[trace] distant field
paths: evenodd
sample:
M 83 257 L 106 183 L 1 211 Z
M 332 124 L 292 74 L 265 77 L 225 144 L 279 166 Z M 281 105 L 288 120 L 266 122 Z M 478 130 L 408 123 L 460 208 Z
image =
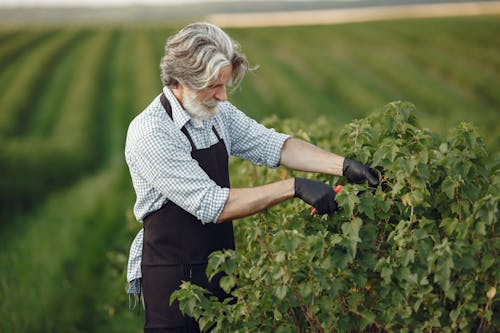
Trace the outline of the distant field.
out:
M 0 246 L 0 332 L 141 332 L 142 314 L 129 312 L 125 288 L 125 267 L 129 243 L 139 227 L 131 215 L 134 196 L 123 157 L 123 148 L 127 125 L 161 90 L 158 67 L 166 37 L 179 27 L 155 27 L 123 26 L 96 28 L 8 28 L 0 31 L 0 229 L 4 236 Z M 275 115 L 281 118 L 295 117 L 304 122 L 304 126 L 322 116 L 333 133 L 350 120 L 362 117 L 393 100 L 407 100 L 416 104 L 421 125 L 443 134 L 462 120 L 476 124 L 493 154 L 500 151 L 500 86 L 500 16 L 397 21 L 327 26 L 238 29 L 228 29 L 229 34 L 240 42 L 251 62 L 260 68 L 248 76 L 241 88 L 230 95 L 230 100 L 248 114 L 259 120 Z

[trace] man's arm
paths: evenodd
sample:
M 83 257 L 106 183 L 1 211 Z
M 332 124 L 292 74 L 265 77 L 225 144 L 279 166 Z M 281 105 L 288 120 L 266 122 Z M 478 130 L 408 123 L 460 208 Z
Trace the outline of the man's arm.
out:
M 335 154 L 324 150 L 310 143 L 294 138 L 290 138 L 285 141 L 281 153 L 280 164 L 291 169 L 300 171 L 321 173 L 342 176 L 343 172 L 344 157 Z
M 294 179 L 287 179 L 282 181 L 251 188 L 231 188 L 229 192 L 229 196 L 223 209 L 217 221 L 217 223 L 248 216 L 255 214 L 295 196 L 295 183 Z
M 280 159 L 280 164 L 294 170 L 313 172 L 342 176 L 346 178 L 349 182 L 361 184 L 367 182 L 370 187 L 377 187 L 381 179 L 381 174 L 376 170 L 371 168 L 369 164 L 363 164 L 359 161 L 343 157 L 323 150 L 314 145 L 298 139 L 290 138 L 285 141 L 282 149 Z

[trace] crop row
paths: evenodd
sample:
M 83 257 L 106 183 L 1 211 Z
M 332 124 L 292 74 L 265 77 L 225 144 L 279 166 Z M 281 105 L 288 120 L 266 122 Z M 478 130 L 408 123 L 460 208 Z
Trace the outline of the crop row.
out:
M 50 136 L 43 140 L 17 138 L 4 138 L 0 153 L 1 164 L 0 171 L 4 176 L 0 182 L 2 208 L 16 210 L 24 210 L 34 202 L 39 202 L 47 193 L 77 179 L 83 173 L 87 172 L 98 164 L 102 155 L 101 134 L 105 130 L 100 126 L 106 126 L 106 114 L 99 106 L 98 101 L 104 94 L 104 87 L 99 79 L 109 59 L 110 45 L 113 45 L 111 33 L 100 33 L 91 37 L 86 44 L 88 52 L 84 57 L 79 58 L 74 74 L 78 79 L 67 83 L 70 87 L 66 94 L 58 97 L 62 100 L 61 109 L 53 121 L 55 125 Z M 8 100 L 13 111 L 10 120 L 17 118 L 23 113 L 19 104 L 30 102 L 29 93 L 37 89 L 39 81 L 48 77 L 51 72 L 43 72 L 43 63 L 29 70 L 26 75 L 12 84 L 13 88 L 4 95 L 3 101 Z M 64 42 L 50 44 L 40 52 L 47 62 L 57 52 L 64 54 Z M 16 127 L 5 116 L 1 122 L 4 126 L 5 132 Z M 32 109 L 25 104 L 26 114 L 32 116 L 37 113 L 36 106 Z M 69 42 L 72 38 L 64 34 L 58 40 Z M 24 68 L 30 68 L 29 64 L 38 64 L 42 62 L 29 62 Z
M 52 68 L 63 55 L 66 44 L 70 42 L 73 37 L 72 33 L 61 33 L 44 43 L 34 52 L 30 53 L 26 59 L 19 64 L 14 79 L 9 81 L 3 89 L 0 101 L 2 108 L 2 112 L 0 115 L 0 132 L 4 138 L 15 135 L 21 128 L 25 119 L 29 114 L 29 110 L 36 104 L 36 100 L 32 100 L 32 96 L 37 94 L 43 87 L 46 79 L 46 75 L 51 72 Z
M 2 47 L 0 50 L 0 64 L 3 72 L 7 67 L 12 65 L 13 61 L 17 60 L 32 49 L 42 43 L 46 42 L 48 38 L 49 38 L 59 33 L 55 30 L 47 30 L 44 29 L 36 31 L 15 31 L 8 33 L 2 34 L 0 41 L 2 43 Z
M 70 332 L 95 331 L 98 326 L 113 315 L 117 305 L 126 307 L 126 297 L 124 292 L 123 255 L 128 241 L 138 226 L 130 219 L 130 229 L 123 229 L 132 201 L 128 176 L 123 168 L 123 141 L 126 127 L 139 104 L 134 93 L 141 83 L 151 84 L 141 80 L 133 80 L 138 71 L 129 65 L 128 58 L 119 55 L 132 51 L 141 35 L 115 34 L 91 36 L 87 44 L 92 46 L 92 52 L 78 58 L 79 67 L 75 76 L 80 75 L 87 83 L 79 85 L 73 89 L 84 94 L 91 105 L 98 101 L 101 106 L 97 109 L 100 114 L 86 111 L 77 105 L 71 108 L 72 112 L 88 113 L 95 118 L 84 121 L 81 128 L 74 127 L 72 131 L 88 133 L 93 127 L 99 129 L 99 148 L 86 142 L 70 144 L 77 147 L 75 154 L 80 154 L 86 143 L 94 149 L 103 149 L 111 156 L 100 161 L 102 168 L 99 172 L 78 176 L 77 182 L 66 190 L 54 192 L 40 203 L 37 210 L 9 220 L 8 224 L 0 225 L 2 231 L 13 236 L 1 244 L 0 264 L 4 267 L 9 267 L 9 271 L 0 275 L 0 293 L 9 299 L 0 305 L 0 316 L 7 319 L 0 322 L 0 331 L 36 332 Z M 120 316 L 122 322 L 129 322 L 138 328 L 140 319 L 132 314 L 126 312 Z M 44 141 L 53 150 L 56 144 L 51 142 L 56 138 L 58 130 L 54 130 Z M 109 94 L 104 94 L 91 88 L 95 83 L 89 77 L 101 77 L 99 87 Z M 72 89 L 65 95 L 67 99 L 76 98 L 77 94 Z M 53 161 L 59 168 L 64 165 L 55 155 Z M 115 326 L 102 331 L 119 332 Z M 42 162 L 34 160 L 26 162 L 37 165 Z M 144 55 L 144 50 L 133 55 Z M 30 287 L 19 289 L 17 285 Z M 149 45 L 145 44 L 146 54 Z
M 292 114 L 311 121 L 319 115 L 330 115 L 343 124 L 354 117 L 361 117 L 369 110 L 396 99 L 413 101 L 417 105 L 422 125 L 442 133 L 462 120 L 471 121 L 482 129 L 488 144 L 498 147 L 499 134 L 492 127 L 498 114 L 497 109 L 500 96 L 498 88 L 500 86 L 498 60 L 498 46 L 491 42 L 491 31 L 498 31 L 498 21 L 493 18 L 470 18 L 433 21 L 406 21 L 384 22 L 336 26 L 271 28 L 247 30 L 235 30 L 234 35 L 240 42 L 254 64 L 260 65 L 257 75 L 251 75 L 243 87 L 245 92 L 234 98 L 245 109 L 253 112 L 254 99 L 263 104 L 257 116 L 268 114 Z M 257 98 L 244 98 L 245 94 L 253 95 L 254 90 Z

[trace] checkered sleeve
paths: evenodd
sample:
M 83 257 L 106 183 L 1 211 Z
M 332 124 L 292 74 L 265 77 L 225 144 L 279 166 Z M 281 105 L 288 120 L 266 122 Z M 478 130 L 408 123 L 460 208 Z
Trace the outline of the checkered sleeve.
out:
M 290 136 L 285 134 L 279 133 L 258 123 L 230 104 L 226 102 L 225 107 L 225 115 L 229 118 L 228 123 L 232 124 L 228 128 L 229 135 L 231 142 L 231 154 L 248 160 L 256 164 L 265 165 L 272 168 L 279 166 L 282 148 L 285 142 Z

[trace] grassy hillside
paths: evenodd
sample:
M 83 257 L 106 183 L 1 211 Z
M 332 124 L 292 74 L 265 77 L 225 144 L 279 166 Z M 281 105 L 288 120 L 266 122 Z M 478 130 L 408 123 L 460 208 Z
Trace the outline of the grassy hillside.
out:
M 128 302 L 125 292 L 125 269 L 129 244 L 140 226 L 132 217 L 134 195 L 123 157 L 124 140 L 128 124 L 161 90 L 158 67 L 166 37 L 179 27 L 129 27 L 95 28 L 19 28 L 0 31 L 0 228 L 3 240 L 0 244 L 0 332 L 141 332 L 142 313 L 128 311 Z M 334 133 L 350 120 L 362 117 L 392 100 L 407 100 L 416 104 L 421 124 L 443 134 L 461 121 L 471 121 L 478 127 L 492 152 L 498 153 L 500 146 L 500 45 L 497 40 L 500 30 L 500 17 L 416 20 L 310 27 L 242 29 L 227 30 L 239 42 L 252 63 L 260 68 L 249 74 L 241 88 L 230 95 L 230 99 L 245 112 L 259 120 L 275 115 L 281 118 L 294 117 L 307 124 L 323 116 L 325 126 Z

